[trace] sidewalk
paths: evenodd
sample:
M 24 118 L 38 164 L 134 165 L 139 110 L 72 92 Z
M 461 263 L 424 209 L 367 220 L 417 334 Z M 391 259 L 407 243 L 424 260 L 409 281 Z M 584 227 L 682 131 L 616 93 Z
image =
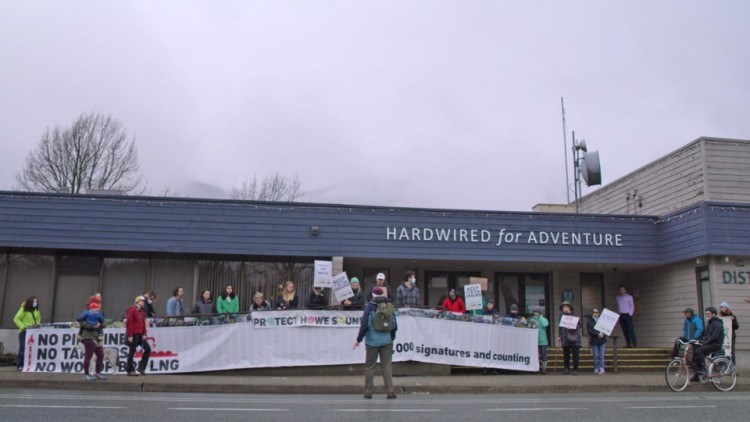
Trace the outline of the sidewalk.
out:
M 185 374 L 130 377 L 122 375 L 111 376 L 105 381 L 84 382 L 81 374 L 35 373 L 19 373 L 12 367 L 2 367 L 0 371 L 0 385 L 4 388 L 33 389 L 100 390 L 121 391 L 216 393 L 266 394 L 359 394 L 363 391 L 364 376 L 289 376 L 281 377 Z M 470 375 L 394 377 L 394 384 L 397 394 L 482 394 L 543 393 L 547 394 L 605 392 L 669 392 L 662 372 L 611 374 L 601 376 L 585 373 L 574 376 L 525 374 L 519 375 Z M 718 391 L 708 384 L 691 383 L 685 391 L 690 392 Z M 750 391 L 750 382 L 739 376 L 734 391 Z M 376 375 L 376 389 L 376 393 L 382 393 L 382 378 Z

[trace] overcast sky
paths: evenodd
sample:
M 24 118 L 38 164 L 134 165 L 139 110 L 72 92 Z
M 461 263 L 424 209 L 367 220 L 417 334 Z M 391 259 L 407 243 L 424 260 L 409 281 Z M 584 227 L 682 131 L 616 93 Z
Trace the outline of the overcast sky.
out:
M 567 201 L 560 97 L 565 97 L 568 127 L 600 153 L 604 183 L 610 182 L 702 136 L 750 139 L 750 1 L 734 1 L 380 1 L 22 1 L 0 0 L 0 189 L 15 189 L 15 176 L 47 125 L 70 124 L 79 114 L 93 110 L 109 113 L 122 121 L 137 141 L 143 175 L 153 195 L 168 187 L 182 196 L 218 197 L 245 178 L 273 173 L 298 174 L 306 192 L 303 201 L 353 204 L 527 211 L 536 203 L 561 203 Z

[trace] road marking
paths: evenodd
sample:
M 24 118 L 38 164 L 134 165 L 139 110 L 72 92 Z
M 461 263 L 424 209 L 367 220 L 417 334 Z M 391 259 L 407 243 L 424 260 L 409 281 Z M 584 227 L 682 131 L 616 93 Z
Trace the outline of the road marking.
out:
M 73 409 L 127 409 L 127 407 L 98 406 L 73 406 L 51 405 L 0 405 L 0 407 L 7 408 L 58 408 L 62 409 L 66 408 Z
M 289 411 L 289 409 L 265 408 L 170 408 L 167 410 L 173 410 L 196 411 L 249 411 L 247 412 L 254 411 L 252 412 L 259 411 Z
M 442 409 L 336 409 L 337 412 L 440 412 Z
M 487 411 L 547 411 L 568 410 L 591 410 L 588 408 L 499 408 L 497 409 L 487 409 Z
M 685 406 L 648 406 L 630 407 L 626 407 L 626 409 L 677 409 L 698 408 L 714 408 L 718 407 L 714 405 L 698 406 L 692 406 L 689 405 Z

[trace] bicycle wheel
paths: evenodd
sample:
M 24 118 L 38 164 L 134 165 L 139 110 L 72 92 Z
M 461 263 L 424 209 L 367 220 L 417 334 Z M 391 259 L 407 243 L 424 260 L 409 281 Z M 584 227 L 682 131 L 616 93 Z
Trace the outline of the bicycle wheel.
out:
M 736 384 L 736 379 L 737 377 L 735 368 L 731 361 L 723 356 L 715 360 L 709 367 L 708 376 L 715 388 L 721 391 L 729 391 L 733 389 Z
M 672 391 L 679 392 L 684 390 L 689 383 L 690 375 L 687 365 L 679 358 L 674 358 L 668 365 L 665 373 L 666 383 Z

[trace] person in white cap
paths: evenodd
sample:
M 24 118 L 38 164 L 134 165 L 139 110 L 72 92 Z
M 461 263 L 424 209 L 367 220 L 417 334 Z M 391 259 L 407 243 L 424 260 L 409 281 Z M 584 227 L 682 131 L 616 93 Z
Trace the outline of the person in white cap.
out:
M 719 316 L 722 318 L 727 318 L 731 320 L 731 359 L 734 364 L 735 362 L 735 357 L 736 353 L 735 350 L 736 335 L 736 331 L 739 327 L 738 321 L 736 317 L 733 313 L 729 308 L 728 302 L 721 302 L 719 308 Z
M 376 279 L 376 284 L 370 288 L 366 298 L 369 303 L 373 298 L 373 294 L 372 292 L 375 287 L 381 287 L 384 291 L 384 298 L 389 299 L 388 289 L 385 284 L 386 280 L 385 274 L 381 272 L 377 274 Z

